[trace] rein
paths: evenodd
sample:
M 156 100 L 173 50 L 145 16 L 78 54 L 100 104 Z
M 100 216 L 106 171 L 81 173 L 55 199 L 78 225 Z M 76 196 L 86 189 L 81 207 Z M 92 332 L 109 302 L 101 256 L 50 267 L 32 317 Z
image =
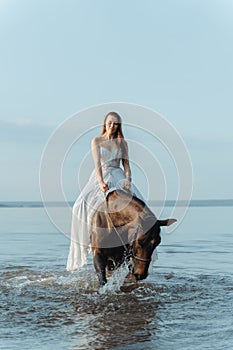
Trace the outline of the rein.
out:
M 121 237 L 121 236 L 118 232 L 116 228 L 113 224 L 112 220 L 108 212 L 107 199 L 107 197 L 105 197 L 106 203 L 105 201 L 106 205 L 106 210 L 107 208 L 106 212 L 106 216 L 107 215 L 109 220 L 111 221 L 113 228 L 120 240 L 126 252 L 128 251 L 128 249 Z
M 111 222 L 114 230 L 121 241 L 124 248 L 126 252 L 129 250 L 122 239 L 120 234 L 118 232 L 116 228 L 113 224 L 112 220 L 108 212 L 107 199 L 108 198 L 104 198 L 106 199 L 106 207 L 107 209 L 106 214 Z M 138 257 L 139 256 L 134 255 L 132 250 L 131 248 L 128 256 L 129 257 L 130 257 L 137 260 L 142 262 L 147 263 L 151 261 L 151 257 L 150 259 L 146 259 Z M 135 235 L 136 235 L 139 229 L 139 225 L 137 225 L 137 229 L 135 233 Z

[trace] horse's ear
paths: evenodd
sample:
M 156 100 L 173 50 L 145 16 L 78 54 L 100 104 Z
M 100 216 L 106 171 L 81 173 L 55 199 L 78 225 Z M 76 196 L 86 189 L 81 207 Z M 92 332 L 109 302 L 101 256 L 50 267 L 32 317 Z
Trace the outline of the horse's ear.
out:
M 169 226 L 176 222 L 177 220 L 172 218 L 170 219 L 162 220 L 158 220 L 159 225 L 162 226 Z

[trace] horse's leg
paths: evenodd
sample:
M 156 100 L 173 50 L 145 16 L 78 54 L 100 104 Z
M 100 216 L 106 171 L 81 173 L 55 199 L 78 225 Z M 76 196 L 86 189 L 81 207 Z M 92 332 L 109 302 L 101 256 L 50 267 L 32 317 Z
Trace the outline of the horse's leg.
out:
M 120 246 L 115 248 L 114 255 L 115 269 L 119 268 L 124 263 L 129 267 L 130 260 L 129 253 L 129 249 L 128 245 L 126 246 Z
M 106 284 L 107 283 L 106 274 L 106 270 L 107 262 L 106 257 L 105 257 L 100 253 L 102 252 L 95 252 L 93 260 L 94 264 L 94 266 L 96 270 L 100 285 L 102 286 Z

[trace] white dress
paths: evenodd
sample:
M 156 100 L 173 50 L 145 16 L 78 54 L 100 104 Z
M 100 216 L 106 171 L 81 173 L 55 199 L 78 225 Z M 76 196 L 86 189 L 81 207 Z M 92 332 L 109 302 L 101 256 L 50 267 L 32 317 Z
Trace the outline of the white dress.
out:
M 95 170 L 92 173 L 88 182 L 75 202 L 73 208 L 72 213 L 71 236 L 71 240 L 66 269 L 69 271 L 75 270 L 80 268 L 87 263 L 88 255 L 90 251 L 90 225 L 92 216 L 97 207 L 106 199 L 106 193 L 103 193 L 100 189 Z M 125 178 L 124 172 L 120 165 L 122 157 L 122 152 L 120 148 L 111 151 L 104 147 L 100 146 L 100 159 L 103 177 L 103 181 L 108 184 L 109 189 L 108 193 L 116 189 L 123 189 L 123 185 Z M 133 195 L 143 200 L 143 197 L 135 186 L 132 183 L 130 190 Z

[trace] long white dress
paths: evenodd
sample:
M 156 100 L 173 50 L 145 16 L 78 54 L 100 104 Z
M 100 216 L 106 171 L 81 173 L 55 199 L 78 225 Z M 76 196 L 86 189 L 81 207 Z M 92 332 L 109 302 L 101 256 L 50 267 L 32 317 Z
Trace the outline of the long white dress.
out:
M 72 212 L 71 235 L 71 240 L 66 269 L 69 271 L 75 270 L 80 268 L 87 263 L 88 255 L 90 251 L 90 226 L 92 215 L 99 205 L 105 200 L 106 196 L 100 189 L 95 170 L 92 173 L 88 182 L 75 202 L 73 208 Z M 122 152 L 120 148 L 111 151 L 106 148 L 101 146 L 100 149 L 100 159 L 103 177 L 103 181 L 108 184 L 109 189 L 108 193 L 116 189 L 123 189 L 123 185 L 125 178 L 124 172 L 120 165 L 122 157 Z M 132 183 L 130 190 L 133 195 L 143 200 L 143 198 L 138 189 Z

